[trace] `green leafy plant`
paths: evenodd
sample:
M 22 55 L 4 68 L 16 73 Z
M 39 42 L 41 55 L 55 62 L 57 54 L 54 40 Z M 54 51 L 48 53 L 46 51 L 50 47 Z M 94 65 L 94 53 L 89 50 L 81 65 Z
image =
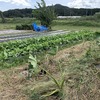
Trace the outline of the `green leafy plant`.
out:
M 42 70 L 46 72 L 46 75 L 50 78 L 50 77 L 55 84 L 56 86 L 56 88 L 52 91 L 41 96 L 41 98 L 45 98 L 49 96 L 51 96 L 57 93 L 60 96 L 62 97 L 63 95 L 64 82 L 65 82 L 65 80 L 64 77 L 65 75 L 64 75 L 65 73 L 63 73 L 61 66 L 58 67 L 60 68 L 61 79 L 60 80 L 57 79 L 48 71 L 46 69 L 40 66 L 38 67 L 37 60 L 36 57 L 34 57 L 30 54 L 28 62 L 29 62 L 29 69 L 28 70 L 29 70 L 29 77 L 31 77 L 33 75 L 37 76 L 37 74 L 39 74 L 40 70 Z M 60 64 L 59 64 L 60 65 Z
M 49 78 L 51 78 L 54 83 L 55 83 L 56 87 L 55 89 L 50 92 L 45 94 L 40 97 L 43 98 L 54 95 L 54 94 L 58 94 L 59 98 L 60 96 L 62 100 L 64 94 L 63 87 L 64 89 L 65 77 L 64 79 L 65 74 L 62 69 L 60 65 L 60 61 L 59 63 L 60 75 L 60 80 L 56 79 L 51 73 L 43 68 L 41 68 L 45 71 Z M 48 52 L 48 54 L 53 56 L 56 55 L 57 51 L 58 53 L 58 46 L 55 46 L 57 47 Z M 46 57 L 47 61 L 47 63 L 49 59 L 47 55 Z
M 30 53 L 29 57 L 29 61 L 28 59 L 29 64 L 28 69 L 28 77 L 32 77 L 32 75 L 33 75 L 37 76 L 39 72 L 39 70 L 36 57 L 37 56 L 33 57 Z
M 4 59 L 7 59 L 8 57 L 8 55 L 6 51 L 4 51 Z
M 54 54 L 55 56 L 58 51 L 58 46 L 56 46 L 56 47 L 51 49 L 48 53 L 48 54 L 53 56 Z
M 24 24 L 20 25 L 16 25 L 16 30 L 33 30 L 31 29 L 35 30 L 32 28 L 32 25 Z
M 65 77 L 64 79 L 65 73 L 64 74 L 62 70 L 60 70 L 61 78 L 60 80 L 56 79 L 51 73 L 46 70 L 42 68 L 46 73 L 47 74 L 49 78 L 51 78 L 54 83 L 55 83 L 56 87 L 55 89 L 50 92 L 45 94 L 41 96 L 41 98 L 45 98 L 49 96 L 51 96 L 55 94 L 58 94 L 59 98 L 60 96 L 62 100 L 63 97 L 64 95 L 64 91 L 63 88 L 64 90 Z M 61 69 L 61 68 L 60 67 L 60 69 Z

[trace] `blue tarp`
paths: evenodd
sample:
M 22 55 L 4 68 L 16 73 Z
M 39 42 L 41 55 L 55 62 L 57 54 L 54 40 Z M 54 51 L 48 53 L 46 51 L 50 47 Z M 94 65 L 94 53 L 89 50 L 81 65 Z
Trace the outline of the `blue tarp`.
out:
M 47 27 L 43 26 L 44 25 L 39 26 L 35 23 L 32 23 L 32 25 L 33 29 L 37 32 L 47 31 L 49 29 Z

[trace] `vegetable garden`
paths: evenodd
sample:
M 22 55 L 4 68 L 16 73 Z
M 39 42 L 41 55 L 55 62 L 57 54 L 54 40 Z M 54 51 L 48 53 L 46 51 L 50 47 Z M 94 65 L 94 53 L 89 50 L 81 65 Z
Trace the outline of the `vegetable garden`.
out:
M 27 61 L 29 54 L 35 55 L 39 54 L 44 53 L 47 51 L 49 51 L 53 49 L 57 46 L 61 49 L 61 48 L 68 47 L 77 43 L 81 43 L 79 42 L 95 39 L 98 35 L 99 37 L 100 33 L 98 32 L 82 31 L 78 32 L 76 32 L 68 34 L 59 35 L 46 37 L 38 38 L 33 38 L 22 40 L 11 41 L 3 43 L 0 43 L 0 64 L 1 66 L 0 70 L 2 68 L 13 66 L 15 66 L 22 63 L 22 62 Z

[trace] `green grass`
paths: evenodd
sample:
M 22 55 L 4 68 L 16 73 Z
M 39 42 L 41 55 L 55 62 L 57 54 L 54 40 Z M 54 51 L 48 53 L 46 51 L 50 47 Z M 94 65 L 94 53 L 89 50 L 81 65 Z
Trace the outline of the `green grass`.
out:
M 75 31 L 85 30 L 92 31 L 100 31 L 100 28 L 99 27 L 95 27 L 91 26 L 92 27 L 83 26 L 79 26 L 65 25 L 53 25 L 52 28 L 52 30 L 62 30 Z M 21 24 L 8 23 L 1 24 L 0 22 L 0 30 L 13 29 L 15 29 L 16 25 L 20 25 Z
M 100 25 L 100 20 L 92 19 L 80 18 L 82 19 L 62 19 L 54 20 L 52 25 L 52 29 L 55 30 L 65 30 L 76 31 L 85 30 L 96 31 L 100 31 L 100 27 L 99 29 Z M 40 24 L 40 22 L 33 18 L 6 18 L 6 20 L 7 22 L 3 24 L 3 23 L 0 23 L 0 30 L 7 29 L 15 29 L 16 27 L 16 25 L 27 24 L 32 24 L 33 22 L 37 22 L 35 23 Z M 1 18 L 0 21 L 1 22 Z
M 59 30 L 57 29 L 63 30 L 76 31 L 84 30 L 93 31 L 100 31 L 100 27 L 99 29 L 100 25 L 100 20 L 94 20 L 96 19 L 93 20 L 89 19 L 91 20 L 87 19 L 89 20 L 85 19 L 81 18 L 82 19 L 64 19 L 60 20 L 62 19 L 56 20 L 54 20 L 52 25 L 52 29 L 55 30 Z
M 17 24 L 11 23 L 0 23 L 0 30 L 4 30 L 11 29 L 15 29 L 16 25 Z
M 35 20 L 37 19 L 31 18 L 6 18 L 6 23 L 1 23 L 1 18 L 0 21 L 0 30 L 12 29 L 16 29 L 16 25 L 29 24 L 33 24 L 31 23 L 35 22 L 39 24 L 39 21 Z
M 90 26 L 92 27 L 82 26 L 77 26 L 73 25 L 75 26 L 69 25 L 56 25 L 52 26 L 52 29 L 55 30 L 61 30 L 74 31 L 86 30 L 89 31 L 100 31 L 100 27 L 96 27 Z
M 68 19 L 64 20 L 66 19 L 61 20 L 63 19 L 59 20 L 54 20 L 53 24 L 56 25 L 70 25 L 75 26 L 73 25 L 78 26 L 88 26 L 88 27 L 92 26 L 96 27 L 100 27 L 100 20 L 85 20 L 81 18 L 82 19 Z

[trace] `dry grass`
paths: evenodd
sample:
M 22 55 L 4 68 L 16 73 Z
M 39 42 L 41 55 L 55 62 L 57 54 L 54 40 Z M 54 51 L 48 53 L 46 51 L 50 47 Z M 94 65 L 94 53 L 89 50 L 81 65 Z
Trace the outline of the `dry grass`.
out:
M 27 75 L 27 72 L 24 72 L 26 67 L 27 67 L 27 64 L 20 66 L 16 68 L 5 69 L 0 71 L 0 100 L 29 100 L 29 98 L 27 94 L 26 96 L 25 90 L 28 89 L 26 90 L 35 89 L 38 93 L 40 90 L 40 93 L 46 91 L 47 91 L 55 86 L 53 82 L 46 76 L 39 76 L 36 80 L 33 76 L 33 78 L 29 80 L 26 79 Z M 75 86 L 77 86 L 73 83 L 76 83 L 77 85 L 77 80 L 80 74 L 73 73 L 67 74 L 70 76 L 65 75 L 66 83 L 65 93 L 67 94 L 65 100 L 99 100 L 100 88 L 99 84 L 100 80 L 96 80 L 98 79 L 96 75 L 93 71 L 92 69 L 87 69 L 89 70 L 85 73 L 84 74 L 88 73 L 89 76 L 90 74 L 92 79 L 91 79 L 88 77 L 89 80 L 86 80 L 86 83 L 79 85 L 77 89 Z M 66 69 L 72 65 L 72 61 L 74 65 L 74 63 L 73 58 L 78 59 L 79 59 L 85 54 L 88 49 L 90 45 L 90 42 L 86 42 L 79 44 L 70 48 L 65 49 L 58 52 L 55 56 L 49 58 L 53 60 L 51 62 L 51 60 L 47 63 L 45 65 L 48 69 L 54 76 L 55 77 L 59 79 L 59 71 L 57 67 L 57 63 L 58 61 L 62 61 L 62 67 L 63 65 Z M 54 97 L 51 97 L 46 100 L 58 100 L 58 99 Z M 90 82 L 94 84 L 90 84 L 91 86 L 89 87 L 88 83 Z M 89 71 L 91 72 L 88 72 Z M 47 88 L 48 87 L 50 88 Z

